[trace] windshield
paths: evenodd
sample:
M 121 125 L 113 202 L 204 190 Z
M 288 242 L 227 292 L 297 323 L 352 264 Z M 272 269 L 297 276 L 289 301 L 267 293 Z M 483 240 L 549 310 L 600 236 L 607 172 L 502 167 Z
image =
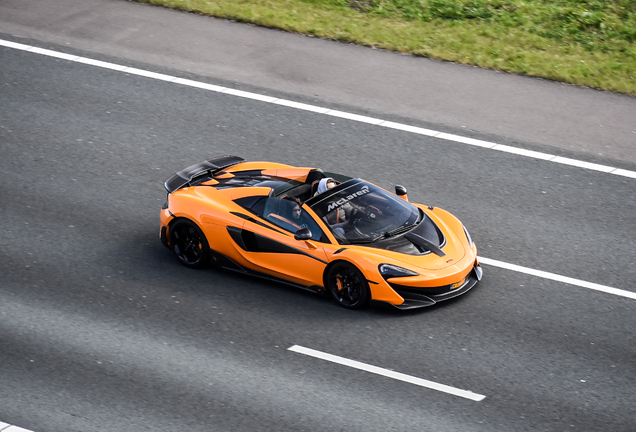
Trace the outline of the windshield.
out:
M 376 186 L 359 179 L 351 179 L 313 198 L 307 203 L 311 208 L 326 224 L 341 244 L 368 243 L 407 231 L 420 220 L 420 212 L 415 206 Z

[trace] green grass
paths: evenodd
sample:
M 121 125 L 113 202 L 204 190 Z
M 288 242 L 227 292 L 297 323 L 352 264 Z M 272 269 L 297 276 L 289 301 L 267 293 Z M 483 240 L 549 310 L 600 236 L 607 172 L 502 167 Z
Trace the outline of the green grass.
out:
M 136 0 L 142 2 L 335 40 L 450 61 L 628 94 L 636 96 L 636 0 L 324 0 Z

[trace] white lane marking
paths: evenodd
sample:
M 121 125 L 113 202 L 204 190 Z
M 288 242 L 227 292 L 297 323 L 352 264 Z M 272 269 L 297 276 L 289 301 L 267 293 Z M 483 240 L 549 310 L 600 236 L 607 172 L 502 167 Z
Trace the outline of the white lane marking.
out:
M 361 115 L 335 110 L 328 110 L 325 114 L 332 116 L 338 117 L 354 121 L 376 125 L 383 124 L 384 120 L 379 119 Z
M 135 68 L 127 68 L 121 71 L 132 74 L 133 74 L 150 78 L 170 82 L 177 80 L 177 77 L 149 71 L 139 69 Z
M 27 429 L 26 429 L 0 422 L 0 432 L 33 432 Z
M 58 52 L 0 39 L 0 46 L 21 50 L 99 67 L 202 89 L 289 107 L 312 112 L 339 117 L 346 119 L 433 137 L 450 141 L 518 155 L 586 169 L 636 179 L 636 172 L 598 164 L 561 157 L 552 154 L 516 148 L 492 142 L 451 134 L 365 116 L 292 101 L 195 81 L 121 65 Z
M 632 292 L 598 284 L 556 274 L 508 263 L 479 256 L 478 259 L 481 264 L 489 265 L 513 271 L 531 275 L 551 280 L 569 284 L 615 295 L 633 299 L 636 299 L 636 292 Z
M 381 122 L 381 126 L 395 129 L 411 133 L 428 136 L 434 137 L 440 134 L 440 132 L 428 129 L 389 121 Z
M 179 78 L 172 82 L 179 84 L 202 89 L 210 91 L 219 92 L 227 90 L 223 87 L 211 84 L 191 80 L 187 79 Z
M 495 143 L 481 140 L 452 134 L 444 133 L 438 133 L 437 135 L 433 135 L 437 138 L 444 139 L 450 141 L 457 142 L 469 145 L 490 149 L 494 149 L 497 144 Z
M 617 170 L 616 168 L 608 166 L 587 162 L 577 160 L 568 158 L 560 157 L 555 157 L 550 161 L 566 165 L 569 165 L 582 168 L 599 171 L 607 173 L 611 173 Z
M 506 152 L 523 156 L 549 161 L 555 158 L 555 155 L 517 148 L 505 145 L 497 144 L 493 149 L 500 151 Z
M 353 368 L 380 375 L 409 383 L 461 397 L 476 401 L 482 401 L 486 396 L 442 384 L 382 368 L 370 365 L 353 360 L 304 347 L 297 345 L 288 348 L 288 350 Z

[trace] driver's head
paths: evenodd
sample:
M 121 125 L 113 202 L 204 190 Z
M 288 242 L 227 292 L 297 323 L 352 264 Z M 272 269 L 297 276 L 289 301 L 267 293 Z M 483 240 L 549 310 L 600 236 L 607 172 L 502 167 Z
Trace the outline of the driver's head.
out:
M 320 180 L 317 190 L 318 193 L 322 193 L 336 186 L 336 181 L 332 178 L 328 177 Z

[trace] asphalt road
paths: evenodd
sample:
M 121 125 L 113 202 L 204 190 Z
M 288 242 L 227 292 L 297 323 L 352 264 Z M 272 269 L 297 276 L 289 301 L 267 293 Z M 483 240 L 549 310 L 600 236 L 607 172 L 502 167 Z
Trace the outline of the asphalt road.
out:
M 610 158 L 624 168 L 634 170 L 636 166 L 636 98 L 541 80 L 386 52 L 245 25 L 119 0 L 1 0 L 0 5 L 0 32 L 22 39 L 54 44 L 61 49 L 72 48 L 106 56 L 189 72 L 242 88 L 257 87 L 267 94 L 286 93 L 305 100 L 345 106 L 354 111 L 408 119 L 408 123 L 491 138 L 494 142 L 513 141 L 516 146 L 568 156 L 576 155 L 592 162 L 599 162 Z
M 196 161 L 224 153 L 311 166 L 362 177 L 389 189 L 397 182 L 408 187 L 410 200 L 443 207 L 457 215 L 469 228 L 482 256 L 631 291 L 635 277 L 636 180 L 487 150 L 102 69 L 0 47 L 0 197 L 4 223 L 0 233 L 0 421 L 38 432 L 266 430 L 595 431 L 633 431 L 636 422 L 635 385 L 634 300 L 485 265 L 485 280 L 469 294 L 436 307 L 407 313 L 381 306 L 358 312 L 345 310 L 326 299 L 281 285 L 214 269 L 194 271 L 183 268 L 157 240 L 158 211 L 165 198 L 162 182 L 172 173 Z M 290 352 L 291 345 L 299 345 L 485 395 L 486 399 L 477 402 Z M 217 83 L 216 78 L 156 64 L 152 70 Z M 501 137 L 500 142 L 513 145 L 524 140 Z M 66 47 L 67 51 L 88 55 L 89 51 Z M 94 57 L 122 61 L 97 52 Z M 148 68 L 143 60 L 132 65 Z M 616 165 L 612 157 L 600 161 Z

